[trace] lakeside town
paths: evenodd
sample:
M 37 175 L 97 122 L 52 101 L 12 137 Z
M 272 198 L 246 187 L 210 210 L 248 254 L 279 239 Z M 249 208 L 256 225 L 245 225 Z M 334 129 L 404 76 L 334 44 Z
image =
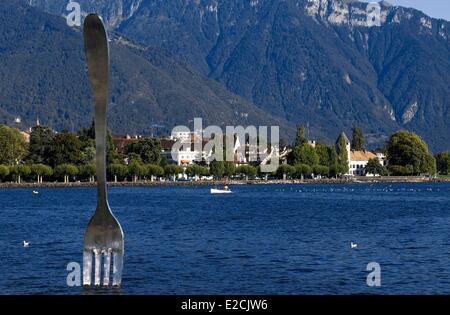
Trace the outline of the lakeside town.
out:
M 278 147 L 265 146 L 264 158 L 256 158 L 258 148 L 251 146 L 251 142 L 248 138 L 241 142 L 239 137 L 235 137 L 232 152 L 234 161 L 223 161 L 214 159 L 213 149 L 203 145 L 211 139 L 201 137 L 203 131 L 174 131 L 171 135 L 162 137 L 119 135 L 108 133 L 107 164 L 108 180 L 113 184 L 156 184 L 234 182 L 302 182 L 306 181 L 339 182 L 377 180 L 406 181 L 419 178 L 447 180 L 450 173 L 450 155 L 448 151 L 435 154 L 429 152 L 427 144 L 416 134 L 403 130 L 394 133 L 383 147 L 373 151 L 367 150 L 362 129 L 357 127 L 352 128 L 351 140 L 344 132 L 338 135 L 335 143 L 329 144 L 305 138 L 305 126 L 299 124 L 295 140 L 292 144 L 281 143 Z M 82 129 L 76 133 L 65 131 L 57 132 L 46 126 L 42 126 L 37 119 L 35 126 L 26 130 L 0 125 L 0 182 L 4 185 L 51 184 L 76 185 L 89 185 L 95 183 L 95 143 L 94 126 Z M 280 164 L 275 172 L 263 173 L 260 167 L 274 158 L 278 159 Z M 194 145 L 197 140 L 203 144 L 200 150 Z M 173 150 L 176 142 L 183 144 L 178 150 Z

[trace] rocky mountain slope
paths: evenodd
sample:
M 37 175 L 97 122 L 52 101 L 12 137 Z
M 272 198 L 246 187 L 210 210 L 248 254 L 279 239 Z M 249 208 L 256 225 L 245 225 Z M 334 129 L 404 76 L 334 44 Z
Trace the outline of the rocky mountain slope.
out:
M 80 30 L 69 28 L 63 18 L 46 13 L 18 0 L 0 2 L 0 84 L 2 93 L 0 99 L 0 123 L 13 123 L 15 117 L 22 117 L 21 127 L 32 125 L 38 116 L 42 124 L 48 124 L 58 130 L 66 129 L 76 130 L 82 126 L 88 126 L 92 118 L 92 106 L 84 57 L 83 42 Z M 218 82 L 205 78 L 194 69 L 160 48 L 144 46 L 129 40 L 120 35 L 112 33 L 110 45 L 111 55 L 111 85 L 110 125 L 115 133 L 169 133 L 172 127 L 179 124 L 189 125 L 195 117 L 203 117 L 204 124 L 231 125 L 242 124 L 284 125 L 284 133 L 292 133 L 292 129 L 286 121 L 272 117 L 251 103 L 229 92 Z
M 416 131 L 426 139 L 434 150 L 449 149 L 450 119 L 450 61 L 449 22 L 430 18 L 420 11 L 390 5 L 386 2 L 380 2 L 379 23 L 373 23 L 373 13 L 365 2 L 346 0 L 194 0 L 110 0 L 79 0 L 83 10 L 100 12 L 108 22 L 109 27 L 138 42 L 164 48 L 188 62 L 203 74 L 221 83 L 229 90 L 255 103 L 258 107 L 292 123 L 309 122 L 312 137 L 330 140 L 341 130 L 349 130 L 354 124 L 361 125 L 369 135 L 369 142 L 375 145 L 381 143 L 390 132 L 402 128 Z M 28 0 L 31 4 L 57 14 L 65 14 L 59 0 Z

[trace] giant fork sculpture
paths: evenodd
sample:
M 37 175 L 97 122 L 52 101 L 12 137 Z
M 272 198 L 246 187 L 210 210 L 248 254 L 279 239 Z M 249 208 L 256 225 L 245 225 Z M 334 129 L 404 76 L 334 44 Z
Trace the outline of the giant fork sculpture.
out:
M 101 286 L 101 267 L 103 263 L 103 286 L 108 286 L 110 279 L 111 257 L 113 265 L 112 285 L 116 287 L 120 286 L 121 282 L 123 265 L 124 245 L 123 231 L 119 223 L 112 213 L 107 200 L 106 169 L 106 113 L 108 97 L 109 49 L 107 35 L 102 20 L 96 14 L 89 14 L 84 21 L 84 33 L 85 51 L 89 74 L 94 106 L 96 151 L 97 197 L 97 208 L 87 227 L 84 238 L 83 267 L 83 285 L 88 288 L 91 284 L 92 270 L 92 257 L 94 256 L 95 265 L 94 272 L 94 286 Z

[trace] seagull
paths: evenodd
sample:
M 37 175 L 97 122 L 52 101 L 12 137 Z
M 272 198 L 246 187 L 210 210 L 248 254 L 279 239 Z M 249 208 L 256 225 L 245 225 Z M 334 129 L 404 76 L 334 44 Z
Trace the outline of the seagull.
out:
M 351 242 L 351 248 L 354 249 L 358 247 L 358 244 Z
M 23 247 L 29 247 L 30 243 L 25 241 L 24 239 L 23 243 Z

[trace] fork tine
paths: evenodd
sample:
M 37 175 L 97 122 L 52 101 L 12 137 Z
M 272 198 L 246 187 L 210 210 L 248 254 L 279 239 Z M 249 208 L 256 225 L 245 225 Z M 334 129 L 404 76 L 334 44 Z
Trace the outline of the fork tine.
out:
M 90 251 L 85 249 L 83 253 L 83 286 L 90 286 L 91 284 L 92 264 L 92 252 Z
M 123 252 L 114 252 L 113 257 L 113 286 L 116 287 L 120 287 L 121 283 L 123 264 Z
M 103 286 L 108 286 L 109 284 L 110 273 L 111 259 L 111 249 L 107 249 L 109 250 L 104 251 L 104 269 L 103 282 Z
M 101 272 L 101 254 L 100 250 L 96 249 L 94 249 L 95 261 L 95 276 L 94 280 L 95 286 L 100 286 Z

